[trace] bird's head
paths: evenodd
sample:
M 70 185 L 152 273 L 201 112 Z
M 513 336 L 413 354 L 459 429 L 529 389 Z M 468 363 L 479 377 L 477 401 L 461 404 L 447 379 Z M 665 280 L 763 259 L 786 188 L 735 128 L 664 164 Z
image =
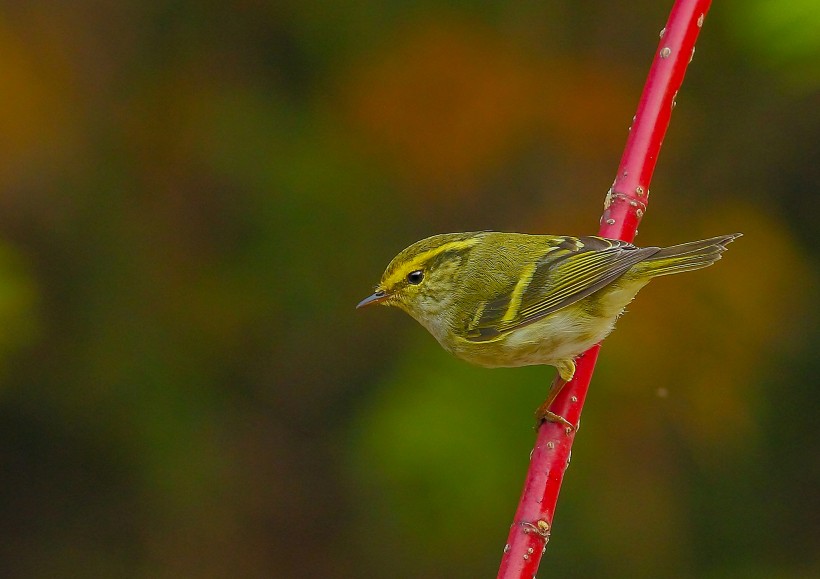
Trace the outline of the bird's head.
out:
M 465 262 L 469 253 L 481 239 L 483 233 L 456 233 L 437 235 L 418 241 L 398 254 L 387 267 L 374 293 L 360 302 L 357 308 L 373 304 L 379 304 L 398 307 L 409 314 L 432 331 L 431 324 L 436 324 L 433 319 L 447 313 L 447 309 L 451 304 L 459 286 L 461 267 Z

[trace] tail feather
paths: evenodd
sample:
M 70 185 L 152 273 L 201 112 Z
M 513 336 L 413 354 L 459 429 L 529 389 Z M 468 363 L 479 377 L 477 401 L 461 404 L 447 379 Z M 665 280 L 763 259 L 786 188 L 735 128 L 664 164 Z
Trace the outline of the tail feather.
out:
M 721 254 L 727 249 L 726 245 L 743 235 L 739 233 L 735 233 L 663 248 L 648 259 L 635 266 L 633 270 L 652 277 L 666 275 L 703 268 L 708 266 L 721 258 Z

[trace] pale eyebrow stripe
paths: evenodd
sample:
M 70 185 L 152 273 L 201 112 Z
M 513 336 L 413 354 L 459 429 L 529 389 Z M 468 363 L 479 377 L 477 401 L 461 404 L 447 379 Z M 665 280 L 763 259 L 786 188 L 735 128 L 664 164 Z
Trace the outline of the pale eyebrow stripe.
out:
M 478 242 L 477 238 L 449 242 L 438 247 L 424 252 L 415 257 L 412 262 L 406 264 L 391 275 L 390 279 L 386 280 L 386 285 L 394 283 L 398 280 L 403 279 L 406 274 L 417 269 L 423 264 L 437 255 L 446 251 L 457 251 L 470 248 Z

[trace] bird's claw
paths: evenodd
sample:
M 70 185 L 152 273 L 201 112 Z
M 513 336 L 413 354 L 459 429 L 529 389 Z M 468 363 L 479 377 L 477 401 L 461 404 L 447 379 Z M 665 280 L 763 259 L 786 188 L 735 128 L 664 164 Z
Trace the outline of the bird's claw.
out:
M 546 408 L 540 407 L 536 413 L 536 423 L 535 427 L 536 431 L 544 422 L 549 422 L 562 424 L 568 429 L 568 433 L 572 431 L 576 430 L 576 426 L 563 417 L 553 412 Z

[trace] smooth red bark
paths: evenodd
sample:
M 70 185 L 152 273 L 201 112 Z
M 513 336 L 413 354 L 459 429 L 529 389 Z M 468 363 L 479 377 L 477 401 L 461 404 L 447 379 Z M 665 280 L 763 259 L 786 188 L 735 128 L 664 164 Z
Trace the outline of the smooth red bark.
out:
M 677 0 L 672 9 L 650 69 L 614 183 L 607 195 L 598 235 L 632 242 L 647 205 L 650 183 L 677 94 L 694 51 L 694 46 L 710 4 L 711 0 Z M 539 429 L 521 497 L 504 551 L 498 575 L 499 579 L 531 579 L 535 577 L 550 534 L 558 496 L 576 432 L 557 423 L 544 423 Z M 600 347 L 596 345 L 577 359 L 577 369 L 572 381 L 565 386 L 550 409 L 573 424 L 578 424 Z

